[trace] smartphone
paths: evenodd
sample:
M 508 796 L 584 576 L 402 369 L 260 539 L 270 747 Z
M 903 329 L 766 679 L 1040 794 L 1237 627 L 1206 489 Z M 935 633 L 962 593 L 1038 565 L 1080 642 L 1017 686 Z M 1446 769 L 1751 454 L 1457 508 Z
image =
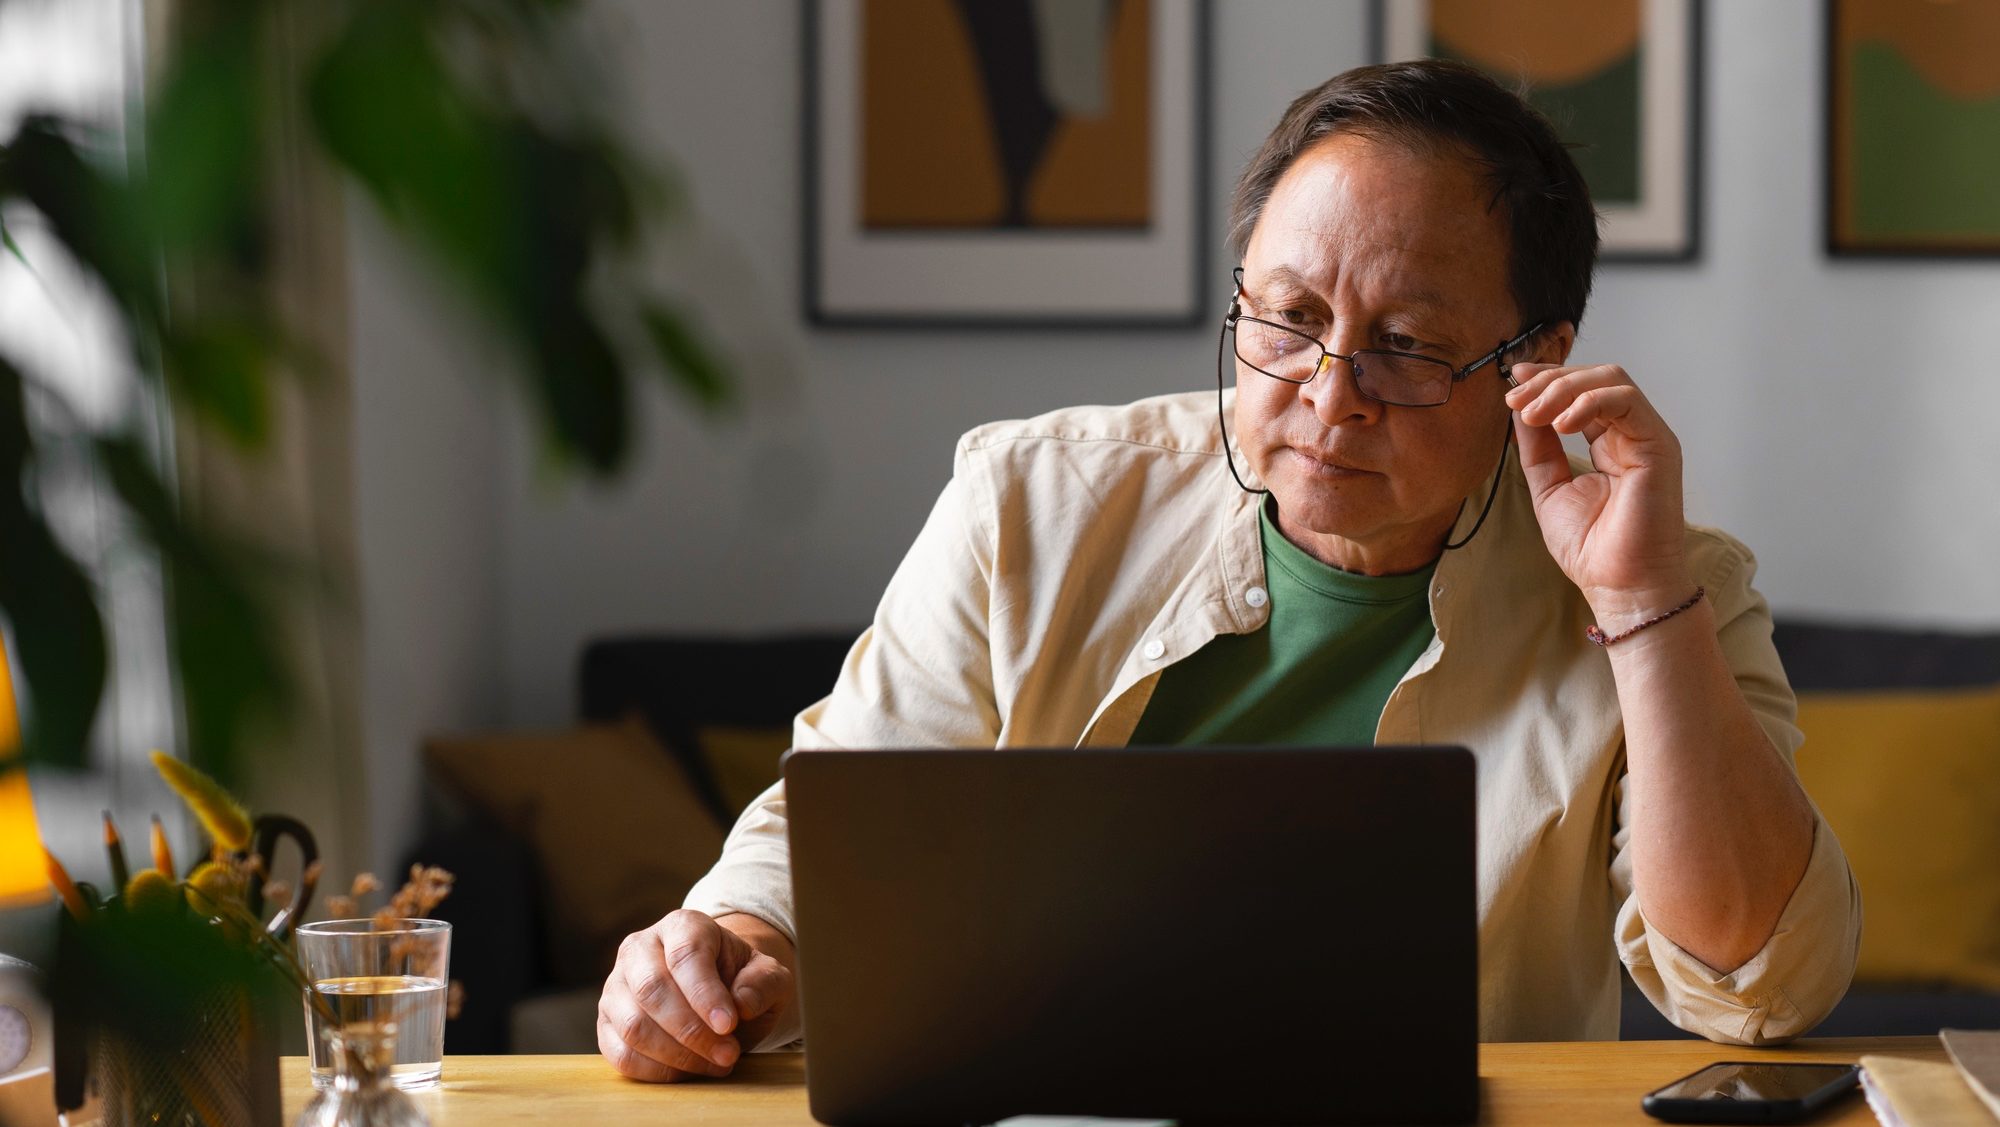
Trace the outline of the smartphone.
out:
M 1857 1065 L 1837 1063 L 1765 1062 L 1718 1062 L 1664 1086 L 1642 1098 L 1641 1108 L 1652 1117 L 1671 1122 L 1704 1123 L 1796 1123 L 1858 1086 L 1860 1070 Z

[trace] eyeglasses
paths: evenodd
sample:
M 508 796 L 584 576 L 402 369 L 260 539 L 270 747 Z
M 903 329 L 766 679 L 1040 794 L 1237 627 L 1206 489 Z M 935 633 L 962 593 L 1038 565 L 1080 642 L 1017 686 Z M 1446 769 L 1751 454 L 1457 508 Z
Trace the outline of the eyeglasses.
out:
M 1292 384 L 1308 384 L 1337 359 L 1349 363 L 1358 389 L 1365 397 L 1391 406 L 1438 407 L 1448 402 L 1453 386 L 1487 363 L 1495 362 L 1538 332 L 1546 322 L 1539 322 L 1462 368 L 1435 357 L 1389 350 L 1365 349 L 1349 354 L 1332 353 L 1315 337 L 1283 325 L 1241 314 L 1243 268 L 1233 270 L 1236 290 L 1224 322 L 1224 333 L 1234 333 L 1236 358 L 1263 374 Z M 1499 372 L 1511 388 L 1514 381 L 1503 364 Z

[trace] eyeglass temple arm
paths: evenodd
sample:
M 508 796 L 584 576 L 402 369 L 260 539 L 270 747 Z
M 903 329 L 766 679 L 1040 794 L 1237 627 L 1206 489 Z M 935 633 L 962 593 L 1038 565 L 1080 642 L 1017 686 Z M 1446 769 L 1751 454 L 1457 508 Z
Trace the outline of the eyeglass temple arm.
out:
M 1518 385 L 1511 372 L 1511 367 L 1504 362 L 1504 353 L 1519 346 L 1538 332 L 1545 326 L 1547 322 L 1539 322 L 1509 341 L 1501 343 L 1490 356 L 1499 368 L 1499 373 L 1507 385 L 1511 389 Z M 1479 364 L 1487 362 L 1483 358 Z

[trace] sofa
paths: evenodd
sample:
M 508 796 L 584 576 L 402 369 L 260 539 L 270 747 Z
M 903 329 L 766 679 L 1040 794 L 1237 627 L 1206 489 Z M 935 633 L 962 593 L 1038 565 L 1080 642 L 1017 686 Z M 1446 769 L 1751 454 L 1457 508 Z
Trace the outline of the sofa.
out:
M 735 813 L 775 778 L 792 716 L 830 687 L 858 629 L 752 638 L 641 635 L 600 639 L 587 646 L 578 665 L 577 730 L 434 740 L 425 747 L 427 833 L 411 858 L 451 868 L 460 880 L 439 913 L 459 926 L 453 972 L 466 986 L 464 1006 L 446 1031 L 451 1053 L 591 1051 L 596 1000 L 618 938 L 670 909 L 713 857 Z M 1781 620 L 1774 636 L 1801 700 L 1800 774 L 1849 852 L 1863 888 L 1867 921 L 1857 984 L 1816 1033 L 1841 1036 L 1931 1033 L 1944 1026 L 2000 1028 L 2000 867 L 1990 862 L 2000 855 L 2000 637 Z M 1629 984 L 1620 1034 L 1629 1040 L 1681 1036 Z
M 748 638 L 645 636 L 605 638 L 586 645 L 578 665 L 577 728 L 565 732 L 435 738 L 424 746 L 426 832 L 409 859 L 451 868 L 459 880 L 437 913 L 457 927 L 452 974 L 466 987 L 459 1015 L 446 1026 L 450 1053 L 593 1051 L 595 1003 L 618 938 L 678 906 L 688 886 L 711 864 L 736 813 L 775 779 L 794 715 L 827 692 L 860 628 Z M 615 864 L 629 871 L 613 877 L 604 870 Z

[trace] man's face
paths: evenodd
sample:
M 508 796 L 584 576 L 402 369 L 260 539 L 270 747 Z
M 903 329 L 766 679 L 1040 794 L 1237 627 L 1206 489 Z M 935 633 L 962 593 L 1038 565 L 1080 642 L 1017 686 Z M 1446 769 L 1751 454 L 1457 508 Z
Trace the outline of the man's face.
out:
M 1509 239 L 1504 209 L 1488 210 L 1489 190 L 1468 159 L 1446 152 L 1430 154 L 1352 134 L 1335 134 L 1301 155 L 1280 179 L 1253 230 L 1244 258 L 1244 315 L 1297 328 L 1341 355 L 1368 348 L 1416 352 L 1463 366 L 1522 330 L 1508 285 Z M 1383 405 L 1359 394 L 1349 364 L 1337 360 L 1308 384 L 1285 383 L 1237 363 L 1236 435 L 1248 461 L 1277 499 L 1281 528 L 1289 538 L 1330 563 L 1373 574 L 1414 570 L 1435 558 L 1462 500 L 1494 469 L 1508 424 L 1501 370 L 1489 362 L 1454 387 L 1446 405 L 1420 408 Z M 1506 362 L 1545 358 L 1517 348 Z

